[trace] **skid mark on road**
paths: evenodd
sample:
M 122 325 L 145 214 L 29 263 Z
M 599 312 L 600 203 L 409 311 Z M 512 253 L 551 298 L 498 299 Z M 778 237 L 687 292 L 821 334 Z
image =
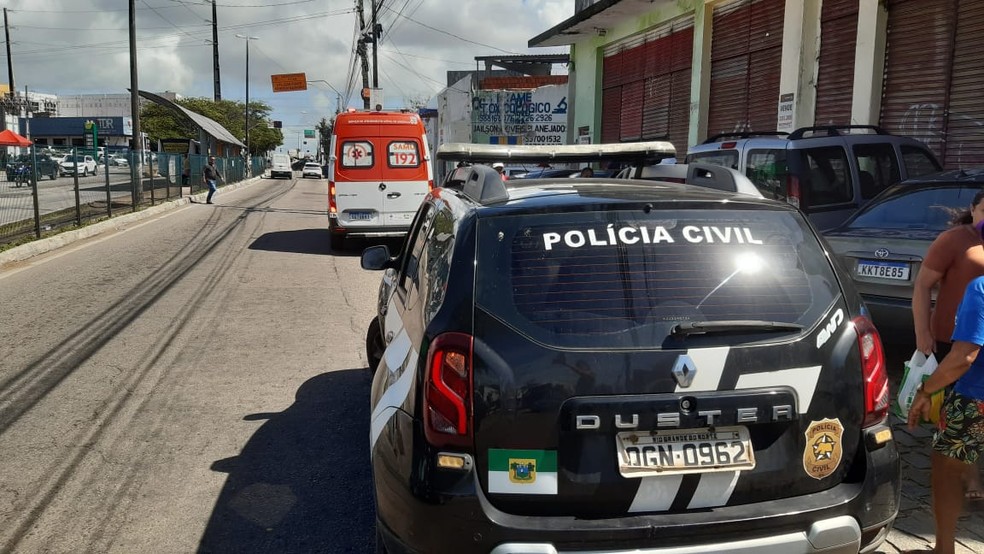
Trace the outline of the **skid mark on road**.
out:
M 46 353 L 0 384 L 0 436 L 4 433 L 74 371 L 166 295 L 176 284 L 222 244 L 239 233 L 250 232 L 246 224 L 251 212 L 245 211 L 230 222 L 220 222 L 220 213 L 217 209 L 184 249 L 175 254 L 142 283 L 124 295 L 129 301 L 109 308 L 85 323 L 62 344 Z M 134 370 L 99 407 L 74 437 L 65 437 L 67 444 L 83 445 L 64 458 L 54 460 L 44 473 L 47 477 L 28 498 L 23 498 L 13 506 L 17 521 L 5 521 L 5 535 L 0 543 L 0 552 L 14 551 L 40 516 L 51 504 L 88 455 L 122 412 L 143 406 L 152 395 L 144 395 L 135 407 L 129 405 L 136 390 L 155 389 L 169 369 L 154 371 L 155 366 L 197 310 L 197 302 L 216 289 L 221 280 L 223 271 L 235 261 L 235 251 L 228 251 L 196 293 L 181 309 L 178 324 L 170 327 L 173 331 L 159 338 L 144 358 L 148 361 Z M 135 468 L 131 468 L 123 483 L 103 501 L 103 506 L 115 506 L 133 488 Z M 261 197 L 256 204 L 263 207 L 271 204 L 291 189 L 283 188 Z M 104 529 L 91 537 L 92 545 L 105 539 Z

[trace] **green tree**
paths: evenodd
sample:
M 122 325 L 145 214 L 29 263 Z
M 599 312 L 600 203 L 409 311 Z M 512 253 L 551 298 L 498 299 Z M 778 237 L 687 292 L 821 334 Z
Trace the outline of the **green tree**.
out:
M 316 126 L 316 130 L 318 131 L 319 135 L 320 148 L 319 151 L 324 153 L 325 157 L 330 156 L 330 141 L 334 123 L 329 121 L 325 118 L 323 116 Z M 327 159 L 322 161 L 327 162 Z
M 150 103 L 141 110 L 141 129 L 148 134 L 152 142 L 166 138 L 181 138 L 198 139 L 198 131 L 191 121 L 158 104 Z M 245 111 L 243 102 L 228 100 L 213 101 L 212 99 L 202 97 L 181 99 L 176 102 L 187 109 L 210 118 L 224 127 L 240 141 L 245 141 Z M 271 151 L 283 143 L 283 136 L 281 131 L 270 126 L 271 107 L 263 101 L 251 101 L 249 117 L 250 125 L 250 154 L 256 155 Z

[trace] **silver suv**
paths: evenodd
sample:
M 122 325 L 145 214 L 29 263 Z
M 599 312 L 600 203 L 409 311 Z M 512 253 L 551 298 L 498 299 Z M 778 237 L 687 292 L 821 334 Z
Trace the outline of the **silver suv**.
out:
M 688 150 L 686 163 L 700 162 L 711 163 L 739 170 L 755 183 L 765 197 L 785 201 L 800 208 L 818 229 L 828 229 L 840 224 L 865 203 L 887 187 L 900 181 L 941 170 L 941 165 L 924 144 L 911 138 L 893 135 L 876 126 L 851 125 L 841 126 L 804 127 L 788 134 L 779 132 L 745 132 L 716 135 Z

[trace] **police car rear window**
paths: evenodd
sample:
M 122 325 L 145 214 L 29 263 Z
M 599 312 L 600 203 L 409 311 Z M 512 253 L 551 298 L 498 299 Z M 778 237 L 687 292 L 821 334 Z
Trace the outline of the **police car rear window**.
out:
M 644 348 L 677 347 L 670 332 L 677 323 L 746 320 L 775 321 L 812 327 L 840 292 L 836 278 L 814 235 L 799 216 L 786 211 L 683 210 L 647 213 L 637 210 L 503 216 L 480 219 L 479 247 L 476 296 L 479 308 L 530 337 L 547 344 L 570 347 Z M 686 339 L 725 343 L 735 339 L 722 335 Z M 773 333 L 759 339 L 774 339 Z

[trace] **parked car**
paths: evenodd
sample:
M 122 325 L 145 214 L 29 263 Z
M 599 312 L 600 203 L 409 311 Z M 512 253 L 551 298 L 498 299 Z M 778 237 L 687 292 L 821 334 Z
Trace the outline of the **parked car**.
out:
M 689 149 L 685 162 L 707 162 L 737 169 L 749 177 L 767 198 L 783 200 L 801 209 L 818 229 L 828 229 L 840 224 L 855 211 L 889 186 L 902 180 L 940 171 L 941 165 L 923 143 L 907 137 L 892 135 L 874 125 L 804 127 L 789 134 L 774 132 L 748 132 L 717 135 Z
M 911 304 L 913 286 L 929 245 L 947 228 L 955 215 L 970 206 L 975 195 L 984 188 L 984 169 L 941 172 L 906 181 L 887 189 L 841 225 L 823 233 L 831 250 L 851 275 L 872 314 L 874 322 L 882 331 L 907 340 L 914 338 Z
M 75 175 L 76 174 L 85 177 L 91 174 L 94 175 L 98 174 L 98 165 L 95 160 L 91 155 L 76 155 L 68 154 L 59 161 L 60 171 L 61 176 Z
M 322 172 L 322 168 L 319 164 L 312 162 L 308 162 L 303 166 L 302 173 L 302 178 L 312 177 L 317 179 L 321 179 L 323 175 Z
M 27 155 L 23 155 L 11 158 L 8 162 L 5 169 L 7 181 L 13 183 L 16 188 L 22 185 L 30 185 L 30 180 L 31 168 L 35 166 L 35 178 L 39 180 L 45 176 L 53 180 L 57 178 L 59 171 L 59 167 L 56 161 L 46 154 L 36 154 L 35 156 Z
M 362 268 L 382 271 L 376 315 L 366 330 L 367 356 L 375 371 L 370 393 L 370 449 L 377 520 L 377 552 L 735 552 L 871 552 L 886 538 L 900 507 L 899 455 L 886 420 L 890 395 L 881 341 L 849 276 L 828 258 L 819 237 L 802 213 L 785 203 L 690 185 L 609 179 L 506 180 L 487 165 L 456 168 L 419 206 L 399 255 L 393 257 L 385 244 L 363 251 Z
M 619 179 L 633 179 L 670 182 L 708 187 L 762 198 L 762 193 L 751 180 L 737 170 L 713 164 L 696 162 L 691 164 L 659 164 L 624 168 L 615 177 Z

